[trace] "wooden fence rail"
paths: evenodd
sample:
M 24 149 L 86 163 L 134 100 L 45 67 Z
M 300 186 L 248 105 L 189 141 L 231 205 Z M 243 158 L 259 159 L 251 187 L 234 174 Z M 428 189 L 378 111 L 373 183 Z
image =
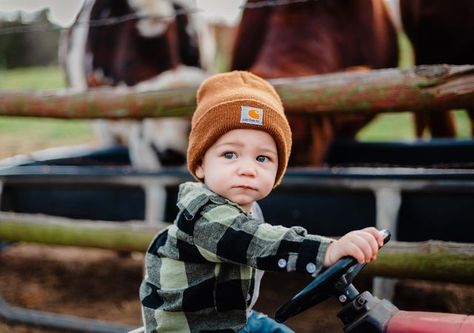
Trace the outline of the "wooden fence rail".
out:
M 416 66 L 410 69 L 387 69 L 364 72 L 352 72 L 329 74 L 299 78 L 276 79 L 271 81 L 281 96 L 287 112 L 320 113 L 334 113 L 363 112 L 368 113 L 410 111 L 434 111 L 458 108 L 474 108 L 474 65 L 453 66 L 447 65 Z M 0 91 L 0 116 L 27 116 L 61 118 L 65 119 L 76 118 L 136 118 L 192 115 L 195 107 L 195 96 L 196 88 L 138 92 L 132 88 L 100 88 L 85 92 L 63 91 Z
M 166 227 L 167 223 L 160 223 L 152 227 L 140 222 L 127 223 L 74 220 L 63 218 L 25 214 L 0 213 L 0 239 L 14 241 L 23 241 L 43 244 L 76 246 L 131 251 L 145 251 L 154 234 Z M 474 283 L 474 244 L 431 241 L 416 243 L 411 243 L 391 241 L 380 253 L 378 259 L 373 263 L 367 266 L 366 272 L 373 275 L 382 276 L 468 283 Z

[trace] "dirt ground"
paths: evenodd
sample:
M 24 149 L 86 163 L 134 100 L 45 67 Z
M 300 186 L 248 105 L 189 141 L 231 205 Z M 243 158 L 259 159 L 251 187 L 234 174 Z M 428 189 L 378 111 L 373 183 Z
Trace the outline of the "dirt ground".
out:
M 0 294 L 9 305 L 57 313 L 67 314 L 134 326 L 140 326 L 140 309 L 137 294 L 142 275 L 143 253 L 119 254 L 113 251 L 16 243 L 0 251 Z M 397 287 L 397 296 L 394 301 L 399 308 L 410 310 L 423 310 L 456 312 L 474 314 L 474 285 L 461 286 L 453 284 L 406 281 Z M 297 332 L 342 332 L 342 326 L 335 316 L 340 307 L 333 299 L 290 320 L 289 325 Z M 280 274 L 267 274 L 264 280 L 260 299 L 257 308 L 271 315 L 279 306 L 308 281 L 298 276 L 283 280 Z M 14 332 L 21 333 L 32 333 L 59 332 L 49 329 L 40 329 L 0 322 L 0 333 Z M 363 281 L 355 281 L 360 290 L 366 288 Z
M 1 295 L 8 304 L 25 308 L 73 315 L 125 324 L 140 326 L 140 310 L 138 305 L 137 292 L 141 277 L 142 255 L 137 253 L 132 256 L 122 257 L 111 251 L 83 249 L 70 247 L 52 247 L 40 245 L 24 244 L 16 244 L 0 252 L 0 289 Z M 27 333 L 54 332 L 50 330 L 41 330 L 15 326 L 7 326 L 4 322 L 0 327 L 0 333 L 9 332 Z

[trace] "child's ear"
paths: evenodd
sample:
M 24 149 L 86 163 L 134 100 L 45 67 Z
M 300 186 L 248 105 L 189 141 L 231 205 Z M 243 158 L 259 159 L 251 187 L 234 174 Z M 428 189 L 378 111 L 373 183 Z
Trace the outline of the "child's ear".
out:
M 201 164 L 197 166 L 195 173 L 198 178 L 200 179 L 204 179 L 204 170 L 202 166 L 202 162 Z

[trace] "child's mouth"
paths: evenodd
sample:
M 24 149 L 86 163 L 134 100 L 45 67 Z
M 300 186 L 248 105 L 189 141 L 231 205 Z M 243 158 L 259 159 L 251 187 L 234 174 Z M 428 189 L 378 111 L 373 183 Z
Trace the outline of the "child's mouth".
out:
M 255 190 L 257 189 L 249 185 L 245 184 L 241 185 L 234 186 L 236 187 L 234 188 L 244 189 L 257 191 Z

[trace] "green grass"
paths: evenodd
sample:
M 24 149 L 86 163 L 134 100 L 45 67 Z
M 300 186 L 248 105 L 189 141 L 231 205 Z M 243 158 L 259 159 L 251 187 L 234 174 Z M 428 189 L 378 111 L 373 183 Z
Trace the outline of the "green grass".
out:
M 64 139 L 68 141 L 74 140 L 74 138 L 80 138 L 84 139 L 88 137 L 90 130 L 88 121 L 62 120 L 55 119 L 33 118 L 7 117 L 2 117 L 0 120 L 0 135 L 16 136 L 16 135 L 20 134 L 22 138 L 25 134 L 32 138 L 42 135 L 46 135 L 53 141 Z
M 22 68 L 5 71 L 0 71 L 0 89 L 28 89 L 35 90 L 56 89 L 65 87 L 65 80 L 63 72 L 60 67 L 32 67 L 28 68 Z
M 359 132 L 356 138 L 361 141 L 394 141 L 399 140 L 406 141 L 415 140 L 415 132 L 412 113 L 407 112 L 401 113 L 388 113 L 379 115 L 368 125 Z M 457 130 L 457 139 L 465 139 L 470 138 L 470 132 L 469 119 L 467 113 L 463 109 L 454 111 L 455 122 Z M 425 138 L 428 139 L 430 135 L 426 135 Z
M 379 115 L 363 129 L 357 134 L 357 139 L 361 141 L 380 141 L 403 140 L 413 140 L 415 136 L 414 128 L 412 120 L 412 115 L 409 113 L 394 113 L 392 114 L 383 114 Z
M 404 34 L 403 32 L 398 34 L 399 54 L 399 61 L 398 66 L 401 68 L 408 68 L 413 66 L 415 62 L 414 57 L 413 49 L 409 40 L 405 33 Z
M 469 116 L 466 111 L 462 110 L 456 110 L 454 113 L 456 121 L 457 131 L 459 132 L 458 134 L 458 138 L 465 139 L 472 138 L 471 135 L 470 121 Z

